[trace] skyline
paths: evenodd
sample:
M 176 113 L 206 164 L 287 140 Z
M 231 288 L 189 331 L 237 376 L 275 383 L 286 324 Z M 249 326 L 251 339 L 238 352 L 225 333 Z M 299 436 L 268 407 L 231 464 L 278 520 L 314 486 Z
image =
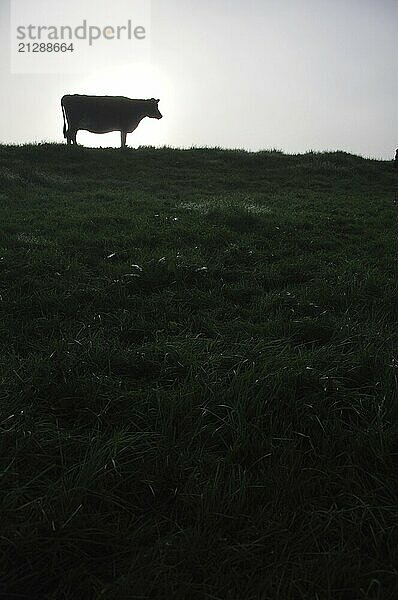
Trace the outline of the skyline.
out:
M 123 95 L 135 98 L 160 98 L 160 108 L 164 118 L 160 124 L 145 120 L 129 138 L 129 146 L 145 145 L 186 147 L 197 146 L 214 146 L 255 150 L 276 148 L 290 154 L 309 151 L 341 150 L 368 157 L 392 160 L 398 144 L 398 117 L 396 107 L 398 95 L 398 56 L 395 50 L 395 24 L 398 20 L 398 3 L 393 1 L 353 0 L 349 5 L 341 0 L 286 0 L 283 4 L 273 0 L 249 0 L 244 5 L 237 0 L 219 0 L 216 5 L 207 0 L 198 5 L 191 0 L 151 1 L 150 57 L 137 61 L 132 57 L 120 64 L 92 70 L 89 74 L 47 75 L 10 75 L 9 38 L 10 0 L 1 0 L 0 9 L 2 49 L 0 61 L 0 84 L 6 92 L 1 95 L 0 142 L 5 143 L 24 143 L 40 141 L 63 142 L 60 100 L 62 95 L 76 93 Z M 96 135 L 80 131 L 77 142 L 92 146 L 118 146 L 119 134 Z

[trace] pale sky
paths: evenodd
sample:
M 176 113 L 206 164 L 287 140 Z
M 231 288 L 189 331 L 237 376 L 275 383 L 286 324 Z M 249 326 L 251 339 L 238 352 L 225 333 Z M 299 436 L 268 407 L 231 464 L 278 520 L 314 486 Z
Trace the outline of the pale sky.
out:
M 186 147 L 197 146 L 216 146 L 254 150 L 275 148 L 291 153 L 337 149 L 374 158 L 392 159 L 398 144 L 398 0 L 152 0 L 149 33 L 151 55 L 143 62 L 137 62 L 132 54 L 128 68 L 115 65 L 111 72 L 93 72 L 86 75 L 10 75 L 9 22 L 10 0 L 0 0 L 0 142 L 5 143 L 21 143 L 41 141 L 63 142 L 60 99 L 64 93 L 91 93 L 128 96 L 134 98 L 160 98 L 159 108 L 165 117 L 160 121 L 146 119 L 127 139 L 129 146 L 145 145 Z M 89 146 L 119 146 L 119 134 L 96 135 L 80 132 L 77 141 Z

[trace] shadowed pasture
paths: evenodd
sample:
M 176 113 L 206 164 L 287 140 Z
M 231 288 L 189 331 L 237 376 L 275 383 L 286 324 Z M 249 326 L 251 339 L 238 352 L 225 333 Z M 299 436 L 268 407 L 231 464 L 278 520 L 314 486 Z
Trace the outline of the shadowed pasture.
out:
M 158 598 L 162 599 L 385 600 L 397 598 L 397 375 L 398 371 L 397 176 L 390 162 L 370 160 L 340 152 L 288 156 L 276 150 L 253 153 L 216 149 L 141 148 L 127 151 L 45 145 L 0 147 L 0 290 L 1 462 L 0 597 L 39 600 Z

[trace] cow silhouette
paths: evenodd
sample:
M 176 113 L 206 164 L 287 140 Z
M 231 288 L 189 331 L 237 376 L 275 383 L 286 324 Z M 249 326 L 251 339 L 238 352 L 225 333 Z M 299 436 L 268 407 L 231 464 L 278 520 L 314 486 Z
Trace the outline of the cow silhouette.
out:
M 394 164 L 393 162 L 394 167 L 398 169 L 398 150 L 397 148 L 395 155 Z
M 127 133 L 133 132 L 145 117 L 161 119 L 162 115 L 158 109 L 159 99 L 132 99 L 120 96 L 94 96 L 73 94 L 75 95 L 64 95 L 61 100 L 64 124 L 63 132 L 68 144 L 77 144 L 76 135 L 79 130 L 84 130 L 94 133 L 108 133 L 114 131 L 121 131 L 121 147 L 125 147 Z

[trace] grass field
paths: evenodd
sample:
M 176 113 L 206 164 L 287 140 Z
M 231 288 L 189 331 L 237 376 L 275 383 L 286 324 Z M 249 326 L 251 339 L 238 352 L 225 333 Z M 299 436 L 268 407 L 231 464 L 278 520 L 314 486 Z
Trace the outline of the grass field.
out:
M 398 326 L 398 176 L 391 163 L 365 159 L 340 152 L 287 155 L 277 151 L 253 153 L 215 149 L 92 149 L 50 145 L 0 147 L 0 342 L 1 396 L 0 425 L 0 598 L 42 600 L 136 599 L 189 600 L 395 600 L 398 596 Z

